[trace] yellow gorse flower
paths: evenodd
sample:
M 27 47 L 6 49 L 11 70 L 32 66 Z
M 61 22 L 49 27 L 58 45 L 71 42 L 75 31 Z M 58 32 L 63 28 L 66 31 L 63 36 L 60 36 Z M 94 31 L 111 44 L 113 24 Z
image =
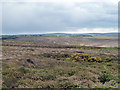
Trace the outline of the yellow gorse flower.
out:
M 73 62 L 78 62 L 76 61 L 81 62 L 81 61 L 84 62 L 82 61 L 91 62 L 101 62 L 103 60 L 99 57 L 92 57 L 88 54 L 82 53 L 78 53 L 74 55 L 73 58 Z

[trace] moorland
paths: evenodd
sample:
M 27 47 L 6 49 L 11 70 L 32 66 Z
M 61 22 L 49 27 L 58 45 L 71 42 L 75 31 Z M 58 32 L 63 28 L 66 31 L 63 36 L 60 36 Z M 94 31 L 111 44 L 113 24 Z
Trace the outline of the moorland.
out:
M 119 47 L 118 44 L 118 36 L 114 35 L 106 34 L 108 35 L 97 35 L 83 35 L 55 34 L 45 35 L 47 34 L 41 35 L 4 35 L 2 38 L 2 70 L 3 88 L 117 88 L 119 85 L 119 80 L 120 76 L 118 73 L 118 59 L 119 61 L 118 54 Z

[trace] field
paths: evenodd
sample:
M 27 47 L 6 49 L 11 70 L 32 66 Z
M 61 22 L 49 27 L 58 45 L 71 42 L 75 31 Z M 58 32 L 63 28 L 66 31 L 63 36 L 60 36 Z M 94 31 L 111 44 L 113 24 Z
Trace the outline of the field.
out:
M 110 39 L 108 36 L 104 37 L 89 37 L 69 36 L 20 36 L 16 38 L 2 40 L 2 68 L 3 84 L 3 88 L 117 88 L 119 84 L 118 65 L 118 48 L 119 50 L 118 43 L 118 38 L 114 37 L 110 37 Z

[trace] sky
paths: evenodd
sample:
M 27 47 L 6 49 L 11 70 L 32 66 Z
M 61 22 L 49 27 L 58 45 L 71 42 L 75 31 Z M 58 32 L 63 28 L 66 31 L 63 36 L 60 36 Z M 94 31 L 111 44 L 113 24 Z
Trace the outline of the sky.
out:
M 94 0 L 3 0 L 1 4 L 0 5 L 2 5 L 2 34 L 30 34 L 49 33 L 100 33 L 117 32 L 118 30 L 118 0 L 100 0 L 102 1 Z

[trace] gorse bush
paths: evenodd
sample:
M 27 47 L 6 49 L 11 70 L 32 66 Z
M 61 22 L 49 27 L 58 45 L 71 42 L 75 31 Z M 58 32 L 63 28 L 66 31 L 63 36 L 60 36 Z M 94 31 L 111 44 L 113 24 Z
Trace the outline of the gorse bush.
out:
M 76 61 L 80 62 L 88 60 L 89 57 L 91 57 L 87 54 L 82 53 L 78 53 L 74 55 L 73 58 L 73 62 L 77 62 Z
M 73 58 L 73 62 L 84 62 L 82 61 L 91 62 L 102 62 L 102 59 L 99 57 L 92 57 L 88 54 L 82 53 L 78 53 L 74 55 Z
M 88 57 L 88 62 L 102 62 L 102 59 L 99 57 L 90 57 L 89 59 Z

